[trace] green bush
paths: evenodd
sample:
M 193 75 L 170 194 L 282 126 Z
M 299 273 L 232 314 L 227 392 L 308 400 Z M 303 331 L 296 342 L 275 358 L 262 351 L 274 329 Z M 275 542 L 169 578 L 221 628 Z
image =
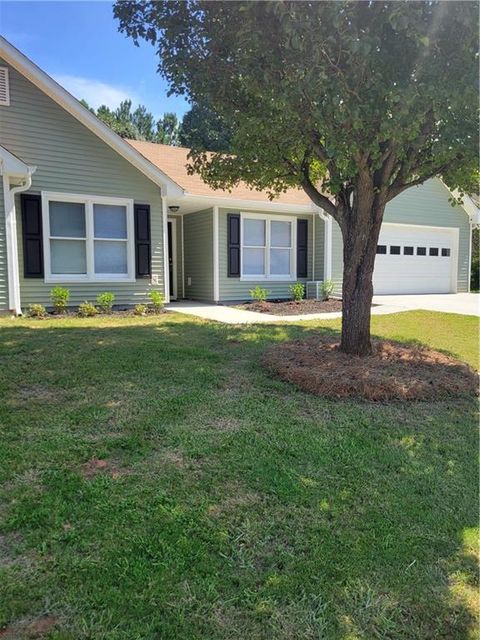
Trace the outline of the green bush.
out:
M 41 304 L 34 303 L 29 305 L 28 310 L 28 315 L 32 317 L 42 318 L 46 316 L 46 308 Z
M 330 296 L 333 292 L 335 285 L 333 281 L 328 279 L 322 282 L 320 286 L 320 290 L 322 295 L 322 299 L 326 301 L 327 300 L 328 300 Z
M 289 286 L 289 290 L 292 296 L 292 297 L 295 302 L 299 302 L 304 298 L 305 294 L 305 285 L 300 282 L 298 282 L 294 284 Z
M 54 313 L 61 314 L 66 312 L 66 311 L 70 296 L 70 292 L 69 289 L 58 286 L 51 289 L 50 295 L 54 309 Z
M 249 291 L 251 298 L 255 301 L 261 303 L 265 302 L 270 292 L 264 288 L 263 288 L 258 285 L 255 288 Z
M 146 304 L 136 304 L 134 308 L 134 313 L 135 315 L 144 316 L 146 315 L 148 309 Z
M 98 312 L 98 311 L 94 304 L 88 301 L 85 301 L 79 305 L 78 311 L 78 315 L 82 317 L 90 317 L 95 316 Z
M 101 312 L 107 314 L 111 313 L 113 305 L 115 299 L 115 295 L 111 292 L 102 292 L 97 295 L 96 300 Z
M 153 290 L 149 292 L 149 296 L 153 310 L 156 314 L 162 311 L 164 306 L 165 301 L 164 297 L 158 290 Z

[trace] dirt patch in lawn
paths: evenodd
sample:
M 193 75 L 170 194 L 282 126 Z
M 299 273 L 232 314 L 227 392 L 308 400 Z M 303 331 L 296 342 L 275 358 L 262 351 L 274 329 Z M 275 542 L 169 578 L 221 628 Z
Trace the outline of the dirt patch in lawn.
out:
M 359 398 L 376 401 L 397 400 L 425 400 L 478 394 L 478 374 L 467 365 L 445 354 L 419 346 L 379 340 L 373 341 L 373 355 L 365 357 L 356 357 L 340 352 L 338 340 L 333 337 L 319 336 L 315 339 L 285 343 L 269 347 L 262 359 L 263 365 L 281 378 L 295 384 L 305 391 L 328 398 Z
M 2 629 L 0 629 L 0 640 L 18 640 L 23 639 L 28 640 L 38 639 L 46 637 L 54 628 L 58 626 L 59 622 L 58 618 L 49 615 L 32 619 L 20 621 Z
M 237 307 L 240 309 L 274 315 L 294 315 L 319 313 L 338 312 L 342 310 L 342 304 L 341 300 L 331 299 L 325 301 L 321 301 L 310 299 L 307 299 L 296 302 L 291 300 L 287 301 L 284 300 L 246 303 Z
M 128 469 L 121 468 L 115 461 L 95 458 L 92 458 L 82 465 L 81 472 L 83 477 L 88 480 L 92 479 L 98 475 L 102 474 L 104 475 L 108 475 L 114 480 L 129 473 Z

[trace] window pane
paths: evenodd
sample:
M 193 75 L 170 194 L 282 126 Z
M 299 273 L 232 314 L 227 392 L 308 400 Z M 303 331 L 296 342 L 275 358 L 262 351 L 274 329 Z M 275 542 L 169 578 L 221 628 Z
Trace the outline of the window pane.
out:
M 387 252 L 387 246 L 385 245 L 377 245 L 376 253 L 379 254 L 386 254 Z
M 82 203 L 76 203 L 49 201 L 50 235 L 60 237 L 85 237 L 85 205 Z
M 391 245 L 393 246 L 390 246 L 390 254 L 393 255 L 400 255 L 400 246 L 395 245 Z
M 418 247 L 417 250 L 417 255 L 422 256 L 426 256 L 426 248 L 424 247 Z
M 127 242 L 94 241 L 94 248 L 95 274 L 127 274 Z
M 120 206 L 100 204 L 93 204 L 94 214 L 94 233 L 96 238 L 110 238 L 127 239 L 126 206 Z
M 270 271 L 271 275 L 290 275 L 290 249 L 270 249 Z
M 247 248 L 243 250 L 243 273 L 246 275 L 264 275 L 265 271 L 265 249 L 249 249 Z
M 51 266 L 51 274 L 86 274 L 86 242 L 82 240 L 50 240 Z
M 243 234 L 243 244 L 247 246 L 265 246 L 265 220 L 248 219 L 244 219 Z
M 441 253 L 442 257 L 449 257 L 450 255 L 450 249 L 448 248 L 442 248 Z
M 439 251 L 438 248 L 430 248 L 429 251 L 429 255 L 432 256 L 437 256 L 439 255 Z
M 404 255 L 414 255 L 414 247 L 412 246 L 405 246 L 404 249 Z
M 270 242 L 273 247 L 291 247 L 291 223 L 287 222 L 271 221 L 271 238 Z

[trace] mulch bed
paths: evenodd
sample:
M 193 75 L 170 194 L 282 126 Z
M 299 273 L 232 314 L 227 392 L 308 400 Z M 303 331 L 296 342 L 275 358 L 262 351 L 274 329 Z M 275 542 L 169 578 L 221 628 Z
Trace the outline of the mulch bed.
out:
M 350 356 L 339 351 L 338 337 L 319 336 L 314 339 L 277 344 L 270 347 L 263 356 L 262 363 L 270 372 L 308 392 L 328 398 L 358 398 L 375 401 L 402 400 L 430 400 L 450 397 L 478 395 L 479 375 L 467 365 L 447 355 L 424 347 L 383 340 L 373 340 L 373 355 L 365 357 Z
M 238 306 L 240 309 L 275 315 L 290 315 L 309 314 L 331 312 L 338 312 L 342 310 L 342 304 L 341 300 L 331 299 L 324 301 L 320 301 L 312 299 L 305 299 L 298 302 L 290 300 L 287 301 L 283 300 L 260 302 L 250 302 Z

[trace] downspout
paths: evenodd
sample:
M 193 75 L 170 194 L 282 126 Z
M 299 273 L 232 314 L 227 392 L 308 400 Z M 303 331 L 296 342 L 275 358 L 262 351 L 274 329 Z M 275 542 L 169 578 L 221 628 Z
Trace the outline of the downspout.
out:
M 8 175 L 3 175 L 5 212 L 7 260 L 9 301 L 9 309 L 17 315 L 22 315 L 20 294 L 19 267 L 16 216 L 15 198 L 16 194 L 27 190 L 31 187 L 32 181 L 32 173 L 36 170 L 29 168 L 26 176 L 24 184 L 10 188 L 10 179 Z

